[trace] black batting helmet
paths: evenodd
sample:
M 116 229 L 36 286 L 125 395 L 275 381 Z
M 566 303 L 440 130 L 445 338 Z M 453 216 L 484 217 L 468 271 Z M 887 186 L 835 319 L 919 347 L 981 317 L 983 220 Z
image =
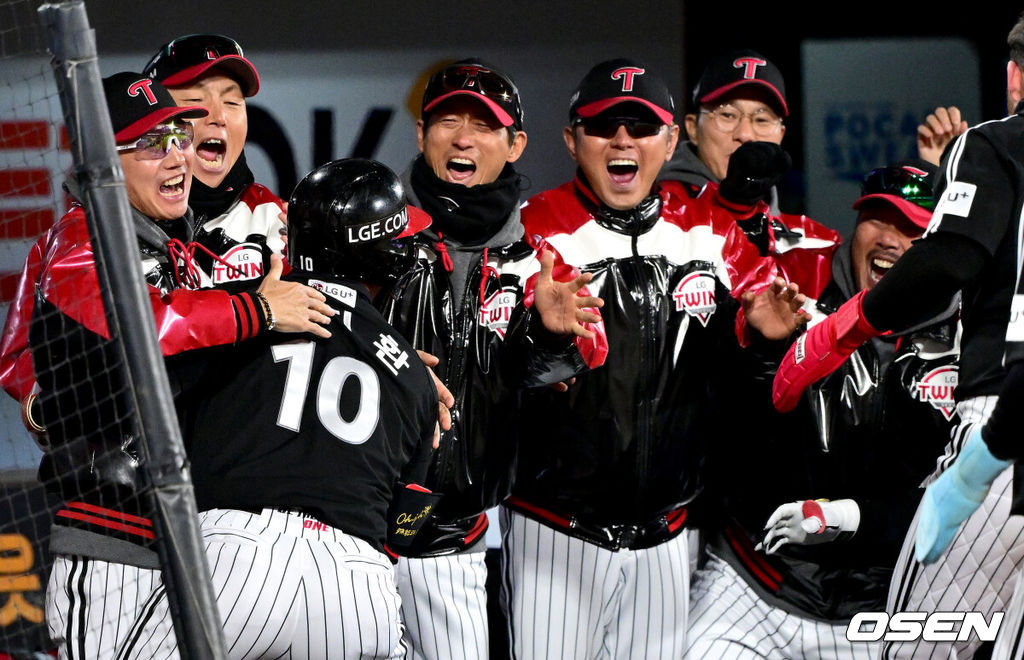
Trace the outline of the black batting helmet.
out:
M 351 158 L 329 162 L 311 171 L 295 187 L 288 204 L 288 258 L 293 268 L 307 272 L 385 285 L 395 282 L 414 265 L 415 257 L 412 241 L 406 239 L 430 225 L 430 216 L 420 209 L 408 206 L 404 189 L 398 176 L 386 166 L 374 160 Z

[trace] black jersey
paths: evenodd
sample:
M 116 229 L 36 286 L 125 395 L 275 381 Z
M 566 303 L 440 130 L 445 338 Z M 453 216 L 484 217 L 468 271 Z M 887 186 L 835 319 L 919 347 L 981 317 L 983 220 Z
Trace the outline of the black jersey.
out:
M 198 509 L 224 508 L 255 510 L 271 507 L 299 509 L 382 550 L 386 539 L 386 513 L 399 481 L 418 482 L 426 472 L 439 402 L 433 380 L 414 349 L 375 310 L 364 286 L 350 282 L 328 282 L 294 276 L 288 277 L 321 290 L 340 313 L 331 320 L 329 340 L 301 335 L 279 335 L 268 341 L 251 341 L 209 356 L 202 382 L 191 391 L 183 425 L 191 462 Z
M 956 140 L 946 153 L 935 188 L 941 192 L 926 237 L 933 233 L 951 233 L 966 237 L 981 245 L 991 258 L 982 271 L 962 292 L 963 335 L 961 339 L 960 376 L 957 392 L 957 400 L 980 395 L 997 394 L 1005 373 L 1002 363 L 1006 342 L 1006 324 L 1009 317 L 1017 263 L 1017 240 L 1024 196 L 1024 107 L 1019 105 L 1016 113 L 1002 120 L 986 122 L 970 129 Z

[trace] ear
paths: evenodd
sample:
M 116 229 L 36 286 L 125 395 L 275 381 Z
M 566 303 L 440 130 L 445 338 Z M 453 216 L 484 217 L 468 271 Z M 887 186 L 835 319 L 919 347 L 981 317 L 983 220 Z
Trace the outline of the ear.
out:
M 422 119 L 416 121 L 417 146 L 420 152 L 424 152 L 424 144 L 425 128 L 424 123 Z
M 521 157 L 527 143 L 527 134 L 523 131 L 518 131 L 513 139 L 508 156 L 506 160 L 509 163 L 513 163 Z
M 684 116 L 684 124 L 689 141 L 695 144 L 698 144 L 698 115 L 691 113 Z
M 1007 65 L 1007 95 L 1009 103 L 1008 112 L 1012 113 L 1016 106 L 1024 96 L 1024 74 L 1014 61 L 1010 60 Z
M 575 129 L 570 126 L 568 126 L 563 129 L 563 138 L 572 159 L 578 163 L 576 151 L 576 142 Z
M 664 160 L 667 162 L 673 157 L 678 141 L 680 133 L 680 126 L 674 123 L 669 126 L 669 130 L 667 148 L 667 152 Z

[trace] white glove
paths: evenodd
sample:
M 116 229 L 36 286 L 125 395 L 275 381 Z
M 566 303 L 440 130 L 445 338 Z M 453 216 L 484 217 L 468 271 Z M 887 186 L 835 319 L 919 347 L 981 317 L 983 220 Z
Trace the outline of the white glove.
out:
M 849 536 L 856 532 L 859 526 L 860 518 L 859 506 L 853 499 L 834 500 L 808 500 L 789 503 L 779 506 L 770 517 L 765 526 L 766 533 L 763 541 L 754 548 L 759 551 L 763 550 L 768 554 L 773 554 L 782 546 L 789 543 L 809 545 L 830 542 L 842 536 Z

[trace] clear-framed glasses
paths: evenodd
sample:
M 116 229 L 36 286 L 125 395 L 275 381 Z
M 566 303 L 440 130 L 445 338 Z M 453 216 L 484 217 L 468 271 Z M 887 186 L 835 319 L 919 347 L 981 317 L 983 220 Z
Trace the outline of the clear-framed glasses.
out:
M 759 137 L 770 137 L 778 131 L 782 124 L 782 120 L 770 110 L 765 108 L 760 108 L 751 113 L 746 113 L 728 105 L 723 105 L 711 110 L 701 109 L 699 113 L 709 115 L 718 130 L 728 133 L 735 131 L 744 117 L 749 118 L 753 133 Z
M 141 136 L 134 143 L 116 146 L 117 153 L 135 152 L 137 160 L 152 160 L 164 158 L 169 152 L 173 144 L 183 151 L 192 144 L 194 137 L 194 131 L 190 122 L 172 122 L 157 126 Z

